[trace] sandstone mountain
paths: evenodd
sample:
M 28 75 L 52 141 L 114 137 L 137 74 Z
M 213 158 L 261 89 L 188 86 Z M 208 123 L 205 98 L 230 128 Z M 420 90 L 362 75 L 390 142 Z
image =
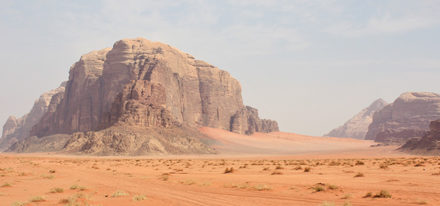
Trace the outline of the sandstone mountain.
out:
M 364 109 L 349 120 L 343 125 L 335 129 L 324 135 L 330 137 L 344 137 L 360 139 L 364 139 L 367 132 L 369 126 L 373 120 L 373 114 L 388 104 L 382 99 L 377 99 L 379 100 L 374 101 L 370 106 Z
M 440 120 L 435 120 L 437 121 L 432 121 L 430 124 L 430 131 L 426 132 L 424 136 L 420 139 L 416 138 L 410 140 L 401 147 L 400 150 L 411 153 L 415 154 L 432 155 L 440 155 Z
M 45 113 L 49 110 L 49 105 L 52 99 L 57 102 L 63 96 L 66 82 L 63 82 L 58 88 L 45 93 L 40 96 L 35 102 L 30 112 L 22 117 L 17 119 L 16 117 L 10 116 L 4 125 L 3 128 L 2 136 L 0 140 L 0 152 L 6 149 L 10 146 L 18 141 L 29 137 L 30 131 L 35 124 L 40 120 Z M 55 108 L 50 108 L 52 110 Z
M 366 139 L 371 139 L 380 142 L 403 143 L 407 140 L 414 137 L 421 137 L 428 129 L 430 122 L 434 120 L 440 119 L 440 95 L 435 93 L 425 92 L 407 92 L 398 97 L 393 103 L 388 105 L 373 115 L 373 121 L 369 127 L 366 137 Z
M 46 145 L 41 138 L 58 136 L 62 134 L 72 134 L 61 148 L 54 150 L 85 152 L 93 154 L 114 154 L 179 153 L 209 153 L 214 152 L 198 136 L 194 129 L 202 126 L 218 128 L 243 134 L 251 134 L 255 132 L 265 132 L 278 131 L 277 122 L 270 120 L 261 120 L 256 109 L 243 105 L 240 83 L 228 73 L 165 44 L 140 38 L 119 40 L 112 48 L 91 52 L 85 55 L 71 67 L 65 92 L 61 98 L 50 102 L 48 110 L 30 131 L 28 142 L 22 141 L 11 147 L 10 151 L 21 151 L 26 152 L 32 143 Z

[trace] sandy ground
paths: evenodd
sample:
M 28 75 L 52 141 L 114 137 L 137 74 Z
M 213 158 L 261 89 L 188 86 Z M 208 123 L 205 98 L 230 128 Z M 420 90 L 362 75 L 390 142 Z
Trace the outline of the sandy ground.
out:
M 422 157 L 406 155 L 396 152 L 393 147 L 368 147 L 369 143 L 357 140 L 325 139 L 316 139 L 312 137 L 283 133 L 275 133 L 267 136 L 258 133 L 251 142 L 238 146 L 226 137 L 214 137 L 237 147 L 233 148 L 219 147 L 231 153 L 212 156 L 103 157 L 69 156 L 46 154 L 0 154 L 0 205 L 366 205 L 440 205 L 440 157 Z M 260 147 L 267 139 L 275 142 L 276 147 L 281 147 L 277 139 L 290 147 L 297 144 L 311 147 L 310 151 L 306 150 L 292 154 L 281 155 L 253 154 L 238 154 L 237 149 Z M 340 149 L 318 151 L 310 145 L 317 145 L 318 149 L 324 144 L 336 146 L 339 141 Z M 233 168 L 233 172 L 225 173 L 226 168 Z M 285 143 L 286 139 L 290 139 L 291 143 Z

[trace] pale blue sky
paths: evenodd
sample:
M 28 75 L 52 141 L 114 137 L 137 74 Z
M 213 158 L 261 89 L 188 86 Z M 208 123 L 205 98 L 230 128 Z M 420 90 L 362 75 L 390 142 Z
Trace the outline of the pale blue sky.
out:
M 341 124 L 377 98 L 391 101 L 405 91 L 425 91 L 440 92 L 440 1 L 416 0 L 339 1 L 325 0 L 319 1 L 297 0 L 245 0 L 203 1 L 199 0 L 165 1 L 64 1 L 56 0 L 38 1 L 0 0 L 0 38 L 2 42 L 0 49 L 0 90 L 1 96 L 0 121 L 4 122 L 9 115 L 20 116 L 29 111 L 34 101 L 43 92 L 55 88 L 68 77 L 69 67 L 84 54 L 90 51 L 112 46 L 115 41 L 124 38 L 144 37 L 156 41 L 167 43 L 229 72 L 242 83 L 244 102 L 259 109 L 261 117 L 276 119 L 283 131 L 315 135 L 321 135 Z

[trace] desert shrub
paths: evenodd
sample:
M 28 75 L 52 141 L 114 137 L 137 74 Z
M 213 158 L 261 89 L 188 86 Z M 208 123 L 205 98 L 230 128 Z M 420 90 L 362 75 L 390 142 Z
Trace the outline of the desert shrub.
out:
M 264 191 L 271 190 L 271 188 L 269 186 L 265 185 L 257 185 L 253 187 L 255 190 L 260 191 Z
M 364 198 L 372 197 L 373 196 L 371 192 L 366 193 L 363 197 Z
M 359 172 L 353 177 L 364 177 L 364 174 Z
M 59 187 L 55 188 L 52 188 L 50 191 L 50 193 L 60 193 L 64 192 L 63 188 L 57 188 Z
M 313 187 L 311 188 L 316 192 L 320 192 L 325 191 L 325 187 L 321 185 L 316 185 Z
M 339 188 L 338 186 L 334 185 L 328 185 L 328 189 L 333 190 L 335 190 Z
M 385 190 L 381 190 L 381 191 L 372 197 L 377 198 L 390 198 L 392 197 L 390 193 L 389 192 Z
M 273 171 L 271 175 L 282 175 L 283 173 L 279 171 L 274 171 L 274 173 Z
M 285 169 L 280 165 L 279 165 L 274 169 L 278 170 Z
M 332 202 L 326 202 L 328 201 L 324 202 L 319 206 L 334 206 L 336 205 Z
M 234 172 L 234 168 L 232 167 L 230 168 L 225 168 L 224 174 L 233 173 Z
M 44 197 L 38 196 L 32 198 L 31 197 L 30 202 L 44 202 L 45 201 Z
M 144 195 L 135 195 L 133 198 L 133 200 L 137 201 L 141 201 L 146 199 L 146 196 Z
M 310 172 L 311 170 L 311 168 L 310 167 L 306 167 L 305 169 L 304 167 L 304 172 Z
M 359 161 L 356 161 L 355 165 L 357 166 L 361 165 L 365 165 L 366 164 L 362 161 L 358 160 Z
M 117 197 L 128 196 L 129 194 L 122 191 L 117 191 L 111 195 L 113 196 L 111 197 Z

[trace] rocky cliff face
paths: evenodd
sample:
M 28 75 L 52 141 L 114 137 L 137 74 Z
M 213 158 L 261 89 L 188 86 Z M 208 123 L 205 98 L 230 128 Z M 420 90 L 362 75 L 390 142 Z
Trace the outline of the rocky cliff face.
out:
M 393 142 L 402 143 L 413 137 L 422 137 L 432 120 L 440 119 L 440 95 L 435 93 L 423 92 L 409 92 L 403 94 L 391 104 L 386 106 L 382 109 L 374 114 L 373 121 L 369 127 L 366 139 L 371 139 L 380 142 Z
M 72 66 L 64 95 L 54 99 L 48 110 L 30 132 L 30 136 L 44 137 L 56 134 L 65 134 L 82 133 L 84 137 L 92 137 L 88 132 L 97 132 L 111 127 L 124 128 L 128 127 L 149 129 L 156 128 L 164 129 L 189 128 L 195 128 L 203 126 L 218 128 L 245 134 L 251 134 L 255 132 L 265 132 L 278 131 L 277 122 L 259 119 L 257 110 L 243 105 L 241 94 L 241 87 L 238 81 L 231 77 L 229 73 L 199 60 L 168 45 L 139 38 L 122 40 L 115 43 L 112 49 L 105 49 L 89 53 L 81 57 L 79 61 Z M 105 141 L 113 138 L 102 137 L 105 133 L 96 133 L 100 140 Z M 128 153 L 135 151 L 131 149 Z M 146 141 L 147 138 L 140 138 Z
M 369 127 L 373 120 L 373 114 L 377 111 L 381 110 L 381 109 L 388 104 L 382 99 L 377 99 L 379 100 L 374 101 L 370 106 L 364 109 L 349 120 L 343 125 L 335 129 L 324 135 L 330 137 L 344 137 L 360 139 L 364 139 Z
M 425 133 L 423 137 L 419 139 L 418 138 L 412 139 L 410 140 L 401 147 L 400 150 L 411 153 L 415 154 L 432 155 L 440 155 L 440 120 L 430 122 L 429 131 Z
M 45 93 L 40 96 L 35 102 L 30 112 L 22 117 L 17 119 L 16 117 L 10 116 L 6 122 L 3 127 L 2 137 L 0 140 L 0 152 L 6 149 L 14 143 L 18 141 L 28 137 L 31 129 L 42 117 L 49 109 L 49 106 L 53 96 L 57 96 L 58 97 L 63 95 L 65 87 L 65 83 L 62 83 L 58 88 Z

